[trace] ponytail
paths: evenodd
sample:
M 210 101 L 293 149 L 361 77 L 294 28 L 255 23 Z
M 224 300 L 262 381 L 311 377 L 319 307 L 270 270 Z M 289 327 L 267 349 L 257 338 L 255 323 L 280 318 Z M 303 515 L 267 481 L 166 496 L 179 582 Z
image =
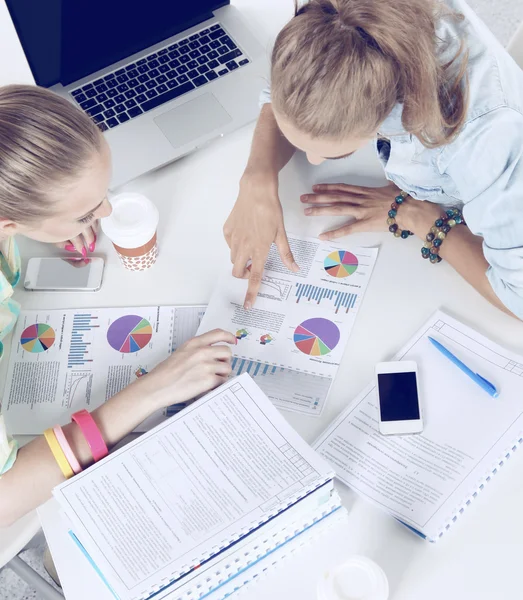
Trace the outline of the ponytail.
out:
M 296 5 L 295 16 L 278 35 L 272 55 L 272 99 L 276 110 L 302 131 L 312 136 L 338 139 L 373 135 L 398 102 L 403 105 L 403 128 L 417 136 L 426 147 L 436 147 L 449 143 L 457 136 L 463 124 L 467 108 L 466 70 L 467 58 L 463 43 L 455 56 L 445 62 L 443 56 L 447 50 L 436 37 L 436 25 L 439 18 L 461 18 L 432 0 L 311 0 L 300 8 Z

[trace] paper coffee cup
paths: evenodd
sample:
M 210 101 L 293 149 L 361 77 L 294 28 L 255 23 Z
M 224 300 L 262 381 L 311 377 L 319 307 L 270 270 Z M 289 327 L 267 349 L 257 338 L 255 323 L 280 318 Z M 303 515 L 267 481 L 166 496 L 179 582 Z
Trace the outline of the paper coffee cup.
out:
M 123 193 L 110 198 L 112 212 L 110 216 L 101 220 L 101 226 L 104 233 L 112 242 L 124 267 L 133 271 L 143 271 L 154 265 L 158 255 L 157 230 L 159 215 L 157 208 L 147 197 L 137 193 Z
M 366 557 L 354 556 L 342 564 L 325 572 L 318 584 L 317 593 L 318 600 L 387 600 L 389 596 L 389 587 L 386 575 L 378 565 Z

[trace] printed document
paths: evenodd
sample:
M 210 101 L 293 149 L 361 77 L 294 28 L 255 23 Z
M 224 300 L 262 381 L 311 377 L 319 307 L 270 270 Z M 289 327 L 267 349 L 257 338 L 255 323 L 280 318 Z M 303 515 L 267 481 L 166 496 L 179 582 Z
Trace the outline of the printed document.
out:
M 14 332 L 1 410 L 11 434 L 39 434 L 58 423 L 65 426 L 73 413 L 84 408 L 93 410 L 164 360 L 180 345 L 196 334 L 206 307 L 157 307 L 22 311 Z M 150 424 L 156 424 L 163 416 L 159 414 L 150 419 Z
M 371 383 L 316 441 L 315 447 L 336 470 L 338 478 L 356 491 L 430 539 L 434 541 L 455 521 L 517 445 L 523 442 L 523 357 L 504 349 L 442 312 L 437 312 L 397 355 L 396 360 L 412 360 L 418 363 L 420 397 L 425 429 L 421 435 L 385 436 L 378 432 L 378 404 L 375 383 Z M 500 391 L 500 398 L 492 398 L 431 345 L 428 336 L 435 338 L 472 369 L 495 384 Z
M 234 332 L 238 341 L 232 363 L 234 374 L 249 373 L 277 407 L 316 416 L 321 414 L 368 284 L 378 253 L 377 248 L 350 248 L 345 244 L 322 242 L 316 239 L 288 235 L 289 242 L 300 271 L 296 274 L 290 271 L 282 264 L 275 244 L 271 247 L 255 306 L 247 311 L 243 307 L 248 282 L 234 278 L 231 274 L 225 275 L 214 292 L 199 330 L 199 334 L 217 327 Z
M 143 599 L 168 586 L 260 525 L 332 479 L 333 471 L 292 429 L 249 376 L 243 375 L 212 392 L 133 442 L 55 489 L 54 494 L 69 520 L 76 537 L 118 598 Z

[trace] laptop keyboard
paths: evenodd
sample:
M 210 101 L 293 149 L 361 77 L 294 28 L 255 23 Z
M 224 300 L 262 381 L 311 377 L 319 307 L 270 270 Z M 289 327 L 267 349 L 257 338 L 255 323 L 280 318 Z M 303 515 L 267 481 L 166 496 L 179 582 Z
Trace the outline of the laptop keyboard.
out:
M 124 67 L 72 91 L 71 94 L 80 107 L 89 115 L 102 131 L 108 130 L 139 116 L 214 80 L 220 78 L 250 62 L 227 33 L 218 23 Z

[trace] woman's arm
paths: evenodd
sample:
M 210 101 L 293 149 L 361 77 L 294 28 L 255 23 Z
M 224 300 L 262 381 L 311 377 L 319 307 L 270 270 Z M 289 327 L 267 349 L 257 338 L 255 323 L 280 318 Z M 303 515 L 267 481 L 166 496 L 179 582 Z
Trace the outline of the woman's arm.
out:
M 167 360 L 146 376 L 138 380 L 91 413 L 108 447 L 114 446 L 154 412 L 164 407 L 189 400 L 225 382 L 230 372 L 230 348 L 226 346 L 211 346 L 219 342 L 236 343 L 234 334 L 216 330 L 193 339 L 179 349 Z M 40 505 L 50 497 L 52 489 L 65 480 L 44 438 L 40 437 L 22 448 L 13 467 L 0 478 L 0 528 L 9 526 L 26 513 Z M 73 452 L 84 469 L 92 463 L 90 450 L 78 426 L 74 422 L 62 428 Z
M 395 197 L 401 190 L 392 184 L 379 188 L 370 188 L 341 184 L 322 184 L 313 186 L 313 193 L 302 195 L 301 202 L 313 205 L 305 210 L 306 215 L 335 215 L 352 217 L 354 221 L 337 229 L 320 235 L 320 239 L 333 240 L 353 233 L 371 231 L 386 231 L 388 227 L 386 220 L 388 211 Z M 495 306 L 510 315 L 515 316 L 501 301 L 494 291 L 486 274 L 490 265 L 483 254 L 483 238 L 476 236 L 465 226 L 460 225 L 453 228 L 440 248 L 440 255 L 468 282 L 480 293 Z M 396 216 L 396 222 L 401 229 L 408 229 L 424 242 L 435 221 L 442 215 L 444 208 L 437 204 L 410 199 L 403 203 Z
M 295 149 L 280 132 L 273 113 L 271 104 L 264 104 L 254 134 L 249 160 L 240 184 L 239 195 L 233 209 L 224 226 L 224 236 L 231 250 L 231 260 L 233 264 L 233 275 L 237 277 L 249 277 L 249 284 L 244 307 L 249 308 L 254 304 L 258 291 L 265 263 L 271 244 L 275 241 L 283 262 L 290 270 L 297 271 L 299 267 L 295 264 L 285 231 L 282 209 L 278 193 L 278 174 L 294 154 Z M 245 268 L 249 260 L 253 260 L 250 271 Z
M 267 178 L 271 177 L 276 181 L 280 171 L 289 161 L 295 153 L 295 149 L 282 134 L 278 126 L 270 103 L 266 103 L 262 107 L 254 133 L 252 142 L 250 155 L 242 180 L 246 180 L 259 177 Z
M 501 301 L 494 291 L 486 274 L 490 265 L 485 258 L 483 251 L 483 238 L 475 235 L 465 226 L 456 226 L 449 233 L 441 247 L 440 256 L 446 261 L 471 285 L 485 298 L 492 304 L 509 315 L 515 316 Z M 442 215 L 442 208 L 437 205 L 428 202 L 410 201 L 403 204 L 398 212 L 397 221 L 400 228 L 411 230 L 419 239 L 424 241 L 434 223 Z

